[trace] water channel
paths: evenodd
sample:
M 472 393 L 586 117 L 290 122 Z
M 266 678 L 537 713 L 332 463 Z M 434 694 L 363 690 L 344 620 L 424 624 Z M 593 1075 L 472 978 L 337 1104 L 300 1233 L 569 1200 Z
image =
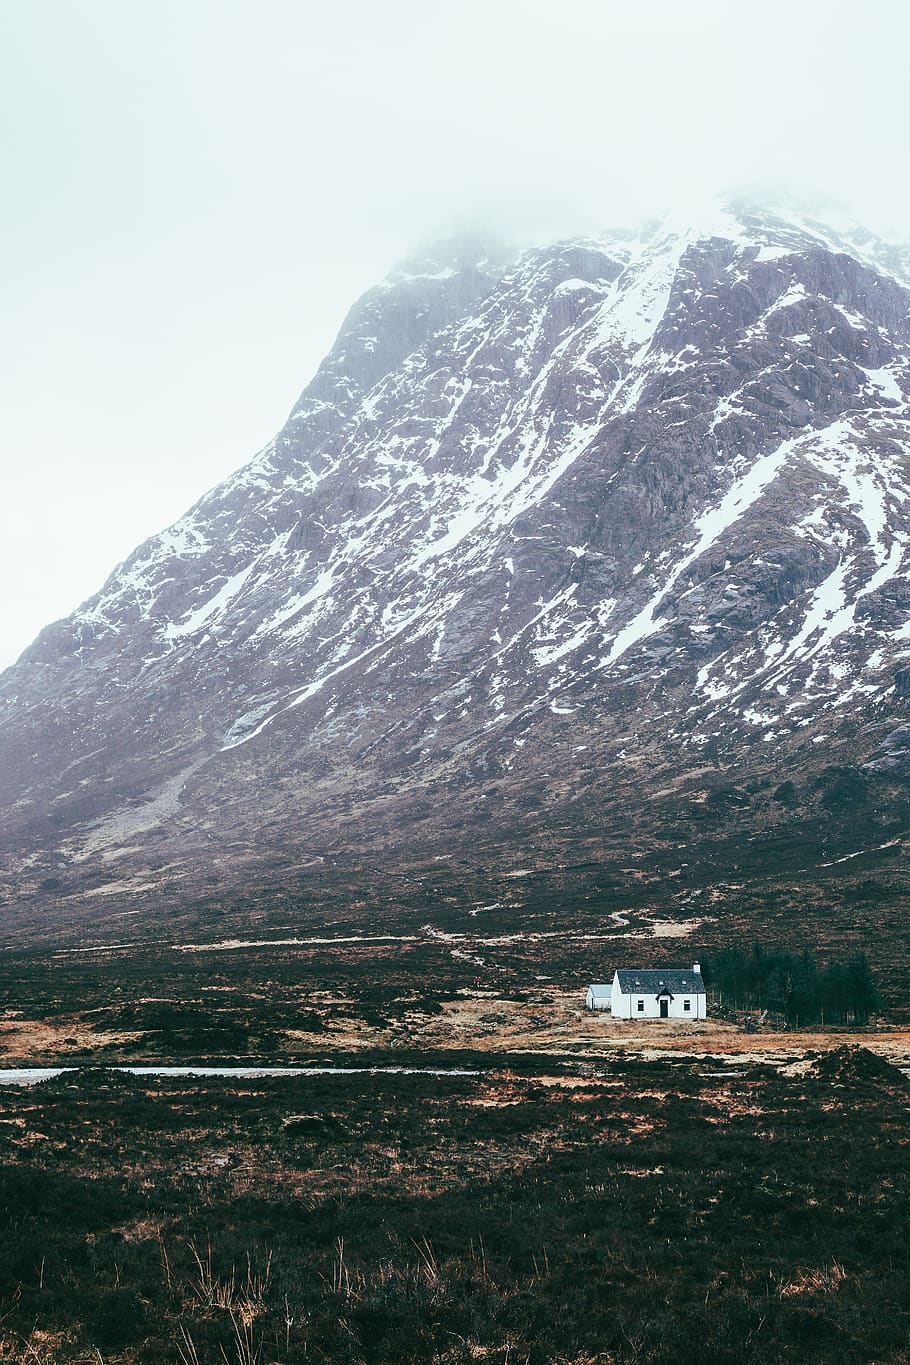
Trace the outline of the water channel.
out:
M 107 1066 L 102 1069 L 114 1073 L 149 1077 L 254 1079 L 267 1078 L 322 1076 L 395 1075 L 446 1077 L 472 1077 L 482 1074 L 476 1070 L 418 1068 L 389 1066 L 383 1067 L 343 1067 L 321 1066 L 293 1067 L 231 1066 L 170 1066 L 166 1065 L 140 1066 Z M 0 1085 L 30 1086 L 67 1074 L 77 1074 L 83 1067 L 40 1067 L 38 1068 L 0 1069 Z

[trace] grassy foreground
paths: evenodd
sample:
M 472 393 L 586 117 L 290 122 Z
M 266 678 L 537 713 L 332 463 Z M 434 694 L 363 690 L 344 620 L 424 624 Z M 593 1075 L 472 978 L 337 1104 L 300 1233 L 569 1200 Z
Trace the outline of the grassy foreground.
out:
M 463 1365 L 598 1365 L 673 1361 L 696 1350 L 706 1362 L 910 1362 L 910 1270 L 901 1215 L 910 1194 L 909 1086 L 896 1064 L 910 1066 L 910 1038 L 900 983 L 906 958 L 905 915 L 896 898 L 872 935 L 859 909 L 849 921 L 819 912 L 821 956 L 845 957 L 865 944 L 894 992 L 887 1021 L 861 1038 L 878 1053 L 837 1050 L 847 1034 L 746 1031 L 735 1018 L 628 1025 L 583 1012 L 585 984 L 620 965 L 688 963 L 720 951 L 746 910 L 701 897 L 683 918 L 651 904 L 584 907 L 567 920 L 523 871 L 521 905 L 488 885 L 460 889 L 458 905 L 366 909 L 358 902 L 236 906 L 177 925 L 118 905 L 89 933 L 79 919 L 52 939 L 32 930 L 6 942 L 0 986 L 0 1064 L 88 1066 L 29 1090 L 0 1086 L 0 1359 L 37 1365 Z M 420 1067 L 423 1073 L 240 1080 L 133 1078 L 103 1070 L 99 1062 Z M 805 927 L 776 902 L 749 932 L 796 951 Z M 432 1067 L 478 1074 L 430 1076 Z
M 782 1068 L 684 1055 L 649 1061 L 628 1055 L 595 1062 L 551 1055 L 425 1054 L 422 1064 L 479 1068 L 475 1077 L 386 1074 L 205 1082 L 122 1077 L 98 1070 L 0 1094 L 0 1359 L 37 1362 L 171 1363 L 328 1362 L 496 1362 L 500 1365 L 672 1361 L 694 1349 L 711 1362 L 902 1362 L 910 1360 L 910 1267 L 901 1210 L 910 1200 L 909 1089 L 900 1071 L 862 1049 L 845 1049 Z

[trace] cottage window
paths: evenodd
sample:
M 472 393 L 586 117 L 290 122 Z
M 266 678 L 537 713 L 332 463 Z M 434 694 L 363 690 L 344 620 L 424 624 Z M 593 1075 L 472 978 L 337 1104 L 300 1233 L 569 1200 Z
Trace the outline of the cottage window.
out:
M 685 999 L 683 1003 L 683 1008 L 685 1012 L 691 1012 L 691 1002 L 689 999 Z
M 637 1002 L 637 1008 L 638 1012 L 644 1012 L 645 1003 L 643 999 L 639 999 Z

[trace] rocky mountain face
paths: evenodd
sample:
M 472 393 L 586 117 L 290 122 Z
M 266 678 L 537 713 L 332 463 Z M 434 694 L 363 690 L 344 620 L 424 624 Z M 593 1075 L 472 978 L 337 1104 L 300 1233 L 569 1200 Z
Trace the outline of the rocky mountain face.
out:
M 100 592 L 66 620 L 50 626 L 0 682 L 1 798 L 10 868 L 21 877 L 85 878 L 93 868 L 221 866 L 231 856 L 300 859 L 339 849 L 442 856 L 448 848 L 540 848 L 562 833 L 660 843 L 681 811 L 790 830 L 815 809 L 849 849 L 852 816 L 872 799 L 889 839 L 906 815 L 902 784 L 910 766 L 910 256 L 857 231 L 837 231 L 786 212 L 739 206 L 703 218 L 511 253 L 467 238 L 414 258 L 354 305 L 333 349 L 271 445 L 116 569 Z

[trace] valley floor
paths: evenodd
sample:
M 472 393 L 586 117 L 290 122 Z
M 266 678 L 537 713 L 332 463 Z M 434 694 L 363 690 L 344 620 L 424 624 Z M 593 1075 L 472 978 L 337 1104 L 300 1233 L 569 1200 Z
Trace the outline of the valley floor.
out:
M 511 1055 L 568 1058 L 597 1065 L 611 1061 L 689 1059 L 744 1065 L 770 1064 L 785 1072 L 803 1070 L 812 1059 L 851 1040 L 899 1067 L 910 1068 L 910 1028 L 879 1023 L 864 1030 L 748 1028 L 713 1017 L 702 1021 L 622 1021 L 585 1009 L 577 991 L 554 988 L 532 995 L 461 987 L 453 998 L 396 1001 L 397 1010 L 365 1009 L 357 995 L 311 989 L 301 1019 L 272 1036 L 270 1050 L 248 1044 L 241 1007 L 228 1017 L 237 1032 L 235 1050 L 224 1046 L 228 1023 L 214 1010 L 193 1038 L 192 1027 L 200 1024 L 192 1007 L 149 997 L 133 1002 L 142 1024 L 165 1023 L 165 1027 L 128 1030 L 98 1027 L 97 1011 L 67 1012 L 62 1019 L 30 1019 L 9 1014 L 0 1020 L 0 1080 L 3 1068 L 164 1063 L 209 1065 L 354 1065 L 358 1059 L 384 1059 L 389 1066 L 465 1052 L 480 1054 L 485 1065 L 503 1064 Z M 215 1050 L 204 1050 L 205 1041 L 215 1042 Z
M 0 1358 L 46 1365 L 125 1365 L 324 1362 L 375 1365 L 486 1362 L 575 1365 L 675 1360 L 682 1341 L 698 1341 L 704 1358 L 719 1362 L 906 1362 L 910 1357 L 910 1282 L 899 1210 L 910 1197 L 909 1091 L 903 1074 L 864 1048 L 841 1048 L 818 1058 L 795 1046 L 780 1069 L 739 1052 L 734 1067 L 702 1052 L 701 1038 L 677 1038 L 677 1046 L 613 1048 L 610 1056 L 461 1050 L 480 1075 L 383 1074 L 244 1079 L 134 1077 L 91 1068 L 33 1087 L 0 1089 Z M 423 1054 L 442 1064 L 454 1054 Z
M 484 949 L 445 923 L 431 934 L 409 922 L 325 926 L 274 923 L 172 941 L 148 933 L 86 945 L 6 946 L 0 993 L 0 1067 L 76 1067 L 31 1088 L 0 1084 L 0 1360 L 56 1365 L 586 1365 L 673 1362 L 693 1341 L 711 1362 L 910 1363 L 910 1279 L 899 1210 L 910 1201 L 910 1029 L 892 1026 L 861 1033 L 748 1031 L 728 1021 L 625 1023 L 583 1010 L 589 942 L 487 932 Z M 123 1075 L 114 1065 L 340 1068 L 286 1077 Z M 605 951 L 642 957 L 641 928 L 632 915 Z M 681 943 L 659 945 L 665 960 L 695 957 L 683 931 Z

